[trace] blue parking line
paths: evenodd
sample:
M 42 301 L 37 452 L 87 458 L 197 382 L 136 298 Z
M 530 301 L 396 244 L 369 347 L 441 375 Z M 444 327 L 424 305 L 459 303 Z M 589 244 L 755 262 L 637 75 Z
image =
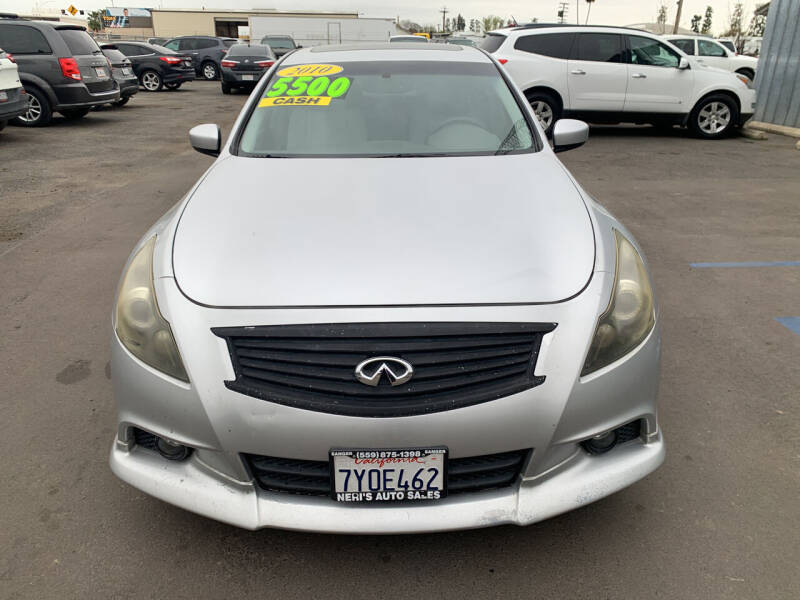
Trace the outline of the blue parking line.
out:
M 800 336 L 800 317 L 776 317 L 776 321 L 777 321 L 796 334 Z
M 785 261 L 765 262 L 758 261 L 754 262 L 706 262 L 690 263 L 690 266 L 694 268 L 723 268 L 746 267 L 761 267 L 800 266 L 800 261 Z

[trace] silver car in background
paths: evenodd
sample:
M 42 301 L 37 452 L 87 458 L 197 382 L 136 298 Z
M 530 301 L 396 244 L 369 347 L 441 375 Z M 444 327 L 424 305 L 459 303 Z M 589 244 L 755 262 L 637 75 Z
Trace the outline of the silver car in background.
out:
M 366 533 L 420 532 L 533 523 L 602 498 L 641 479 L 662 464 L 665 450 L 656 410 L 660 354 L 659 316 L 642 251 L 630 233 L 582 189 L 554 154 L 584 144 L 589 128 L 581 121 L 559 120 L 551 149 L 526 100 L 487 53 L 459 45 L 388 44 L 307 48 L 285 56 L 260 80 L 223 146 L 217 125 L 199 125 L 189 133 L 193 147 L 218 158 L 192 189 L 142 237 L 124 268 L 113 318 L 113 385 L 120 418 L 109 462 L 119 478 L 152 495 L 205 516 L 249 529 L 268 527 L 327 532 Z

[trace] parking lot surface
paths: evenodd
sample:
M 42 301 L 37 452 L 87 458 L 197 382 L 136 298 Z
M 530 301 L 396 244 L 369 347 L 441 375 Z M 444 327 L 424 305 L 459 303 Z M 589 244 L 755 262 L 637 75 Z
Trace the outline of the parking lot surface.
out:
M 319 535 L 270 530 L 248 532 L 199 517 L 146 496 L 114 478 L 106 463 L 116 423 L 108 363 L 111 309 L 118 278 L 127 255 L 144 231 L 186 192 L 212 161 L 189 147 L 188 128 L 202 122 L 218 122 L 226 135 L 247 96 L 222 96 L 218 84 L 196 81 L 175 92 L 140 93 L 125 108 L 96 111 L 76 123 L 57 118 L 51 128 L 6 128 L 0 135 L 0 504 L 0 598 L 307 598 L 311 597 L 542 598 L 797 598 L 800 594 L 800 335 L 776 319 L 800 315 L 800 266 L 691 267 L 692 263 L 800 261 L 800 156 L 789 139 L 700 141 L 679 130 L 660 133 L 649 127 L 594 128 L 587 146 L 560 156 L 584 186 L 636 235 L 648 258 L 661 308 L 664 354 L 659 416 L 669 448 L 666 463 L 650 477 L 607 499 L 536 525 L 430 535 L 381 537 Z M 424 182 L 408 182 L 414 194 L 424 193 Z

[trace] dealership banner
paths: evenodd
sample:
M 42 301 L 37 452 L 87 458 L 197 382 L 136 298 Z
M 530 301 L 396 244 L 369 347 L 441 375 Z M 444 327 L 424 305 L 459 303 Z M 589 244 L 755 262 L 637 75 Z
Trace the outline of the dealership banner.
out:
M 145 8 L 129 8 L 111 7 L 106 9 L 103 18 L 105 28 L 152 28 L 152 20 L 151 9 Z

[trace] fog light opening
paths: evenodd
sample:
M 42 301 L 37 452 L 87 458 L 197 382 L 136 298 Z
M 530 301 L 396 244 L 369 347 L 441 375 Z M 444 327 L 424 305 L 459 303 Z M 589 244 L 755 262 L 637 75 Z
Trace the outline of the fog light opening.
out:
M 585 449 L 591 454 L 599 455 L 607 452 L 614 448 L 617 443 L 617 437 L 616 430 L 612 430 L 593 437 L 583 443 Z
M 156 444 L 156 449 L 163 458 L 174 461 L 181 461 L 185 459 L 189 456 L 191 449 L 184 445 L 172 442 L 158 436 Z

